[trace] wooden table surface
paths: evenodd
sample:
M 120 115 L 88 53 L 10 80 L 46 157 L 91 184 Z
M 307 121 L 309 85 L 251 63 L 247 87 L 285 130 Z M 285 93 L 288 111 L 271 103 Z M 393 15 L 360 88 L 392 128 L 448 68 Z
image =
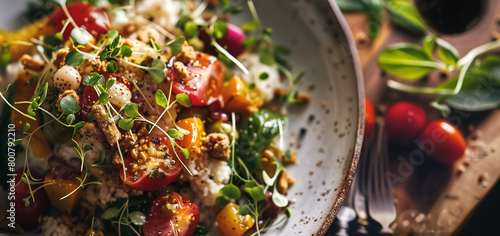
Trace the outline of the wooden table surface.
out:
M 402 149 L 391 147 L 390 167 L 394 185 L 393 191 L 398 217 L 392 226 L 397 233 L 406 234 L 412 232 L 434 233 L 439 232 L 447 234 L 460 232 L 478 205 L 497 182 L 500 176 L 500 109 L 492 111 L 475 113 L 453 112 L 448 119 L 462 130 L 467 139 L 467 148 L 465 157 L 452 166 L 439 164 L 427 157 L 423 163 L 411 163 L 408 158 L 414 152 L 418 151 L 417 147 Z M 391 76 L 382 73 L 376 62 L 378 55 L 382 49 L 388 45 L 399 42 L 414 42 L 420 44 L 420 38 L 403 33 L 392 27 L 388 22 L 384 22 L 380 35 L 374 42 L 363 42 L 366 38 L 366 15 L 356 13 L 347 13 L 345 15 L 355 39 L 357 39 L 360 58 L 363 68 L 367 96 L 372 102 L 375 108 L 381 111 L 394 102 L 405 100 L 419 104 L 428 111 L 428 120 L 439 118 L 439 113 L 428 104 L 435 97 L 427 95 L 409 95 L 390 90 L 386 87 L 386 82 Z M 442 37 L 458 49 L 461 55 L 465 55 L 470 49 L 492 40 L 495 35 L 494 31 L 500 31 L 499 19 L 500 11 L 500 1 L 490 0 L 488 8 L 479 25 L 464 34 L 452 37 Z M 433 85 L 443 80 L 436 74 L 423 81 L 415 82 L 419 85 Z

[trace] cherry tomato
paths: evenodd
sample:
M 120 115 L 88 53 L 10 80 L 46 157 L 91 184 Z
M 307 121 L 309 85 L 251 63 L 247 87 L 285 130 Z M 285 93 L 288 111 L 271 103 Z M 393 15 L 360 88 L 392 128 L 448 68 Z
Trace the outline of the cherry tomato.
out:
M 146 215 L 146 221 L 143 227 L 143 235 L 166 235 L 189 236 L 193 235 L 194 232 L 199 221 L 199 208 L 188 200 L 183 200 L 181 196 L 174 192 L 167 192 L 157 197 L 152 203 Z
M 464 154 L 466 147 L 465 139 L 460 131 L 452 124 L 447 121 L 443 120 L 435 120 L 430 123 L 426 126 L 424 130 L 421 134 L 419 138 L 419 146 L 438 162 L 446 164 L 451 164 L 455 162 L 461 158 Z
M 30 185 L 20 180 L 23 175 L 23 168 L 17 170 L 16 184 L 15 191 L 15 210 L 17 222 L 21 225 L 24 230 L 28 230 L 35 229 L 38 225 L 38 218 L 42 215 L 46 213 L 49 208 L 49 203 L 48 199 L 47 194 L 44 188 L 37 189 L 42 185 L 40 184 L 33 184 L 37 179 L 39 183 L 41 178 L 43 179 L 41 175 L 35 171 L 30 169 L 31 177 L 29 173 L 27 179 L 31 182 Z M 33 192 L 33 197 L 31 196 L 31 192 Z
M 188 118 L 177 121 L 177 125 L 182 128 L 190 132 L 189 134 L 184 136 L 182 140 L 175 140 L 181 147 L 188 149 L 192 152 L 199 153 L 201 152 L 200 147 L 201 149 L 201 140 L 204 135 L 205 131 L 203 122 L 198 118 Z
M 86 86 L 80 99 L 81 112 L 81 116 L 83 121 L 87 121 L 88 119 L 87 115 L 92 112 L 92 107 L 99 99 L 98 95 L 94 88 L 90 86 Z
M 221 95 L 224 76 L 221 64 L 217 58 L 208 54 L 200 52 L 196 52 L 197 58 L 196 62 L 189 63 L 186 65 L 188 74 L 187 78 L 183 78 L 172 66 L 167 69 L 166 75 L 169 80 L 173 82 L 173 91 L 175 94 L 184 93 L 189 96 L 194 106 L 206 106 L 214 99 Z
M 419 106 L 412 103 L 406 102 L 398 102 L 390 107 L 387 112 L 385 116 L 385 121 L 387 134 L 390 141 L 396 144 L 404 146 L 408 145 L 414 142 L 425 126 L 426 122 L 426 112 Z
M 265 95 L 261 93 L 257 88 L 250 89 L 248 85 L 240 78 L 234 75 L 225 85 L 222 94 L 224 102 L 224 106 L 223 111 L 229 113 L 234 112 L 240 114 L 250 114 L 257 111 L 263 104 L 265 99 Z
M 102 34 L 106 33 L 110 29 L 111 25 L 110 18 L 105 11 L 87 3 L 79 2 L 74 3 L 70 3 L 66 5 L 69 13 L 75 22 L 77 26 L 84 28 L 96 39 Z M 57 31 L 61 31 L 63 28 L 63 21 L 67 20 L 67 17 L 62 8 L 58 8 L 52 13 L 50 17 L 50 21 L 54 26 Z M 73 31 L 74 26 L 70 23 L 63 33 L 64 40 L 69 39 L 72 29 Z
M 165 136 L 160 137 L 154 137 L 146 144 L 135 148 L 130 151 L 129 155 L 124 158 L 126 173 L 126 178 L 124 175 L 122 168 L 119 173 L 123 182 L 133 188 L 145 191 L 154 191 L 164 187 L 171 183 L 180 173 L 183 167 L 179 160 L 184 158 L 183 154 L 179 151 L 177 151 L 177 157 L 174 152 L 170 140 Z
M 370 139 L 374 131 L 375 125 L 375 113 L 372 105 L 370 101 L 365 96 L 365 127 L 364 140 Z
M 254 223 L 252 218 L 249 214 L 244 216 L 239 214 L 239 205 L 234 203 L 230 202 L 217 214 L 216 219 L 218 226 L 225 236 L 240 236 L 244 234 L 248 230 L 253 227 Z

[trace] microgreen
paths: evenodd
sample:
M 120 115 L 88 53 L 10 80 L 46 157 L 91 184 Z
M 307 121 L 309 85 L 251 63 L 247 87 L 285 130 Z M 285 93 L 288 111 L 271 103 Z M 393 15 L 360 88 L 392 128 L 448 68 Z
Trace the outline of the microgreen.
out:
M 87 86 L 95 86 L 102 75 L 96 72 L 91 72 L 91 73 L 84 77 L 83 80 L 83 84 Z
M 125 114 L 126 115 L 131 118 L 139 117 L 140 115 L 140 113 L 138 111 L 138 107 L 136 103 L 128 103 L 123 106 L 122 106 L 121 110 L 124 110 Z
M 131 56 L 133 52 L 131 48 L 127 45 L 123 45 L 122 47 L 121 45 L 121 54 L 126 57 L 130 57 Z
M 192 106 L 192 102 L 190 98 L 187 94 L 181 93 L 180 93 L 176 95 L 176 101 L 181 105 L 187 108 L 188 108 Z
M 229 198 L 234 199 L 238 199 L 241 197 L 241 193 L 239 188 L 233 184 L 228 184 L 219 190 L 219 192 L 220 194 Z
M 84 55 L 81 53 L 77 51 L 71 51 L 66 55 L 65 60 L 66 65 L 74 66 L 78 66 L 82 64 L 84 59 Z
M 184 24 L 184 33 L 187 39 L 193 38 L 193 37 L 197 36 L 198 32 L 198 25 L 192 21 L 189 21 Z
M 158 89 L 155 94 L 155 100 L 157 104 L 158 105 L 164 108 L 166 108 L 168 104 L 167 98 L 166 97 L 164 93 L 161 89 Z
M 177 55 L 182 49 L 182 47 L 185 41 L 185 39 L 182 35 L 174 40 L 167 43 L 167 46 L 170 48 L 172 56 L 173 55 Z
M 4 43 L 3 43 L 1 48 L 0 55 L 0 66 L 5 66 L 11 63 L 12 63 L 12 56 L 10 52 L 9 53 L 9 48 L 10 44 Z
M 225 37 L 227 37 L 226 36 L 228 32 L 227 26 L 226 22 L 222 21 L 216 21 L 213 26 L 212 36 L 217 39 L 221 39 Z
M 108 63 L 107 67 L 107 71 L 111 73 L 115 73 L 118 69 L 118 66 L 116 62 L 112 60 Z
M 169 137 L 177 140 L 182 140 L 183 138 L 183 134 L 178 131 L 179 130 L 173 129 L 169 129 L 166 131 Z
M 88 43 L 93 37 L 87 30 L 81 27 L 75 27 L 71 32 L 71 37 L 78 43 L 84 45 Z
M 132 129 L 134 124 L 134 120 L 131 118 L 127 118 L 129 119 L 123 119 L 119 120 L 118 124 L 119 128 L 120 128 L 127 131 Z
M 81 108 L 76 101 L 72 96 L 66 96 L 60 100 L 60 105 L 64 115 L 75 114 L 80 111 Z

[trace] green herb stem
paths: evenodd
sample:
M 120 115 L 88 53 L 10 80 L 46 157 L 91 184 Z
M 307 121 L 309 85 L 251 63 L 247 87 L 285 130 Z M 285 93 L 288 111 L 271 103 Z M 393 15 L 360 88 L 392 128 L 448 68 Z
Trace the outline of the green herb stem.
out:
M 453 90 L 447 89 L 438 88 L 430 87 L 423 87 L 413 86 L 405 84 L 392 80 L 388 80 L 387 82 L 387 86 L 393 89 L 404 92 L 411 93 L 429 94 L 442 95 L 453 95 Z
M 240 68 L 244 74 L 248 75 L 249 73 L 248 69 L 237 59 L 233 56 L 225 49 L 219 44 L 218 44 L 214 38 L 212 38 L 211 42 L 216 49 L 221 53 L 228 58 Z

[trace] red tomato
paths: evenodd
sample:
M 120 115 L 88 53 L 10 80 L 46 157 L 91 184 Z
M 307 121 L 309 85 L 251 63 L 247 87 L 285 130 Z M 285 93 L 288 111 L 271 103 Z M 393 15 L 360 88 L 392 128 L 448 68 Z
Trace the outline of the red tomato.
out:
M 221 94 L 223 84 L 224 76 L 221 64 L 217 58 L 208 54 L 200 52 L 197 52 L 197 61 L 186 64 L 188 73 L 187 78 L 182 78 L 176 70 L 172 67 L 167 69 L 166 76 L 169 80 L 173 82 L 173 91 L 175 94 L 184 93 L 190 97 L 194 106 L 205 106 L 207 105 Z
M 87 121 L 87 115 L 92 112 L 92 107 L 99 99 L 98 95 L 94 88 L 90 86 L 86 86 L 80 99 L 81 112 L 81 116 L 83 121 Z
M 201 140 L 204 135 L 205 130 L 203 122 L 198 118 L 188 118 L 180 120 L 175 123 L 183 129 L 188 130 L 190 133 L 184 136 L 182 140 L 175 140 L 181 147 L 188 149 L 192 152 L 200 153 L 201 144 Z
M 443 120 L 435 120 L 430 123 L 426 126 L 424 130 L 421 134 L 419 138 L 419 142 L 420 148 L 427 152 L 427 153 L 437 161 L 446 164 L 451 164 L 457 161 L 462 157 L 464 153 L 466 148 L 466 144 L 463 136 L 461 132 L 452 124 L 447 121 Z
M 426 122 L 426 112 L 420 106 L 407 102 L 398 102 L 390 107 L 385 116 L 385 123 L 388 137 L 391 142 L 404 146 L 408 145 L 414 142 L 425 126 Z
M 42 215 L 46 213 L 49 208 L 49 203 L 48 199 L 47 194 L 44 188 L 36 189 L 42 185 L 36 184 L 31 183 L 29 187 L 25 182 L 21 181 L 21 177 L 23 176 L 23 168 L 17 170 L 17 176 L 15 181 L 17 185 L 15 188 L 15 210 L 17 222 L 22 226 L 24 230 L 28 230 L 35 229 L 38 225 L 38 218 Z M 43 179 L 41 175 L 35 171 L 30 169 L 31 176 L 39 181 Z M 29 197 L 29 204 L 27 207 L 24 199 Z M 31 196 L 30 192 L 34 192 L 34 200 Z M 34 181 L 33 179 L 28 177 L 29 181 Z M 29 190 L 31 185 L 31 191 Z
M 143 227 L 143 235 L 166 235 L 189 236 L 193 235 L 194 232 L 199 221 L 199 208 L 188 200 L 183 200 L 181 196 L 174 192 L 167 192 L 157 197 L 152 203 L 146 215 L 146 221 Z
M 120 176 L 123 182 L 133 188 L 145 191 L 154 191 L 164 187 L 171 183 L 180 173 L 183 167 L 173 150 L 170 141 L 167 137 L 163 136 L 158 138 L 154 137 L 146 144 L 135 148 L 130 151 L 129 155 L 124 158 L 126 170 L 126 177 L 124 176 L 123 169 L 120 170 Z M 181 160 L 185 158 L 179 150 L 177 154 Z
M 111 25 L 110 19 L 105 11 L 87 3 L 79 2 L 71 3 L 66 5 L 68 11 L 75 22 L 78 26 L 84 28 L 92 35 L 97 38 L 102 34 L 106 33 L 110 29 Z M 67 20 L 67 17 L 62 8 L 58 8 L 52 13 L 50 17 L 50 21 L 54 26 L 57 31 L 61 31 L 63 27 L 63 21 Z M 65 40 L 69 39 L 72 29 L 74 28 L 72 24 L 69 24 L 64 33 L 63 32 L 63 36 Z
M 372 105 L 370 101 L 365 96 L 365 127 L 364 140 L 370 139 L 374 131 L 375 125 L 375 113 Z

